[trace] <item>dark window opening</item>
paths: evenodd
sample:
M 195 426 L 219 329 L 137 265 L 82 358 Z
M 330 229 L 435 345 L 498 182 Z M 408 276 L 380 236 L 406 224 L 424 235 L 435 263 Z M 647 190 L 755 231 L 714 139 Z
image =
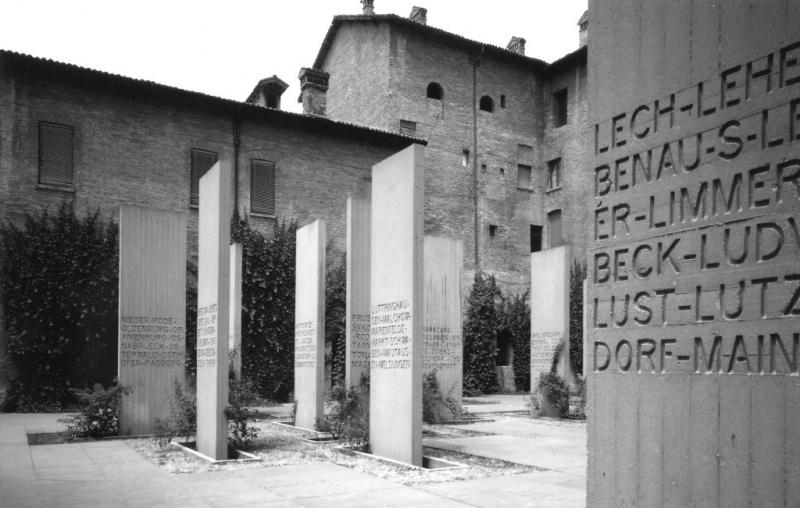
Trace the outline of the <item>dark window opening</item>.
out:
M 506 108 L 506 95 L 502 94 L 500 97 L 500 107 L 502 108 Z
M 275 109 L 279 108 L 279 98 L 276 96 L 271 94 L 266 96 L 266 106 L 270 108 L 275 108 Z
M 561 210 L 553 210 L 547 214 L 549 248 L 553 248 L 562 244 L 562 217 Z
M 427 87 L 426 94 L 427 98 L 439 100 L 443 100 L 443 89 L 441 85 L 435 82 L 430 82 Z
M 548 167 L 547 186 L 548 190 L 554 190 L 559 188 L 562 186 L 561 179 L 561 160 L 559 157 L 548 162 Z
M 499 167 L 499 169 L 501 176 L 504 176 L 505 169 L 501 167 L 500 169 Z
M 251 187 L 250 204 L 250 209 L 252 213 L 275 216 L 275 163 L 270 161 L 262 160 L 251 160 L 251 176 L 250 183 Z
M 542 250 L 542 226 L 536 225 L 530 225 L 530 249 L 531 253 L 538 252 Z
M 46 122 L 39 122 L 39 153 L 38 182 L 42 184 L 69 187 L 73 186 L 73 130 L 71 126 L 55 124 Z
M 518 164 L 517 187 L 522 188 L 530 188 L 532 181 L 532 170 L 531 166 L 523 164 Z
M 494 101 L 490 96 L 486 95 L 480 98 L 479 106 L 480 110 L 490 112 L 494 112 Z
M 567 103 L 568 97 L 567 88 L 563 88 L 553 94 L 554 121 L 556 127 L 566 125 L 567 121 Z
M 401 134 L 409 136 L 414 136 L 416 133 L 416 129 L 417 125 L 415 121 L 401 120 L 399 122 L 399 130 Z
M 462 149 L 462 166 L 466 168 L 469 164 L 470 160 L 470 152 L 468 149 L 464 149 L 463 151 Z
M 489 225 L 489 235 L 492 239 L 493 238 L 496 236 L 497 230 L 497 225 Z
M 190 205 L 199 205 L 199 184 L 200 178 L 218 161 L 218 156 L 217 152 L 198 149 L 191 149 L 190 192 Z
M 482 173 L 486 173 L 487 169 L 487 165 L 485 164 L 481 164 L 481 169 Z

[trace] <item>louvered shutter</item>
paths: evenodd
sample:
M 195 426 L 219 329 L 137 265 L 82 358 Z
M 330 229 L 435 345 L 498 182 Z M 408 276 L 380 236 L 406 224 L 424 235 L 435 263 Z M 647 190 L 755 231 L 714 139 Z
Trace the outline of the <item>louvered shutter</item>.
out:
M 71 126 L 40 122 L 39 127 L 39 183 L 43 184 L 63 186 L 73 186 L 73 130 Z
M 250 205 L 251 213 L 270 215 L 275 215 L 275 163 L 270 161 L 260 160 L 251 160 L 251 188 Z
M 191 156 L 190 192 L 190 205 L 199 205 L 199 179 L 218 161 L 218 156 L 217 152 L 196 149 L 192 149 Z

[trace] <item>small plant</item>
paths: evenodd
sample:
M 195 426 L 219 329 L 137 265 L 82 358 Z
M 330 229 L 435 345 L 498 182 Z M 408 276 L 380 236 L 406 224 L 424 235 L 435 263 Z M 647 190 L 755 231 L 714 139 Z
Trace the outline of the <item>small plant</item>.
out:
M 348 390 L 341 385 L 336 385 L 326 393 L 326 402 L 331 403 L 331 410 L 329 414 L 317 418 L 316 425 L 317 430 L 330 433 L 336 439 L 346 445 L 357 447 L 366 445 L 369 440 L 369 378 L 362 374 L 359 384 L 352 387 Z
M 229 435 L 228 438 L 230 445 L 239 448 L 243 448 L 250 445 L 258 437 L 259 429 L 249 424 L 249 422 L 254 421 L 255 413 L 248 408 L 257 400 L 257 395 L 251 382 L 247 381 L 243 381 L 231 380 L 229 386 L 229 403 L 225 410 L 225 414 L 229 421 L 228 426 Z
M 155 422 L 157 428 L 162 436 L 158 443 L 164 446 L 170 442 L 174 437 L 183 437 L 186 442 L 193 441 L 196 434 L 196 421 L 197 411 L 196 398 L 194 394 L 184 390 L 182 384 L 176 379 L 174 379 L 172 393 L 169 399 L 170 415 L 166 420 L 156 419 Z
M 569 410 L 569 391 L 566 384 L 563 379 L 553 372 L 541 373 L 535 390 L 531 397 L 531 402 L 530 406 L 533 414 L 540 416 L 552 416 L 560 418 L 567 417 Z
M 57 420 L 67 426 L 67 433 L 71 438 L 82 437 L 91 437 L 96 438 L 119 434 L 119 408 L 122 398 L 134 391 L 130 386 L 116 385 L 106 389 L 99 387 L 93 390 L 72 390 L 74 397 L 83 405 L 83 409 L 76 415 Z
M 461 404 L 449 394 L 445 397 L 442 394 L 434 371 L 425 374 L 423 380 L 423 421 L 430 423 L 439 423 L 443 421 L 452 419 L 457 420 L 461 420 L 465 418 L 466 412 Z

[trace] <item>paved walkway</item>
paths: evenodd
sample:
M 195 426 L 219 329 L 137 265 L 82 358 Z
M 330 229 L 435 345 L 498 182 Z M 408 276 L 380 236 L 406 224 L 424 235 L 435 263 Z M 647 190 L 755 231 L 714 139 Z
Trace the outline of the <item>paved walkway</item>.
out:
M 405 486 L 332 463 L 252 468 L 186 474 L 169 474 L 137 453 L 122 441 L 105 441 L 74 444 L 27 446 L 26 432 L 58 432 L 64 427 L 55 420 L 61 415 L 36 415 L 0 414 L 0 504 L 4 507 L 79 507 L 153 506 L 174 507 L 197 506 L 259 506 L 272 507 L 295 506 L 420 506 L 424 507 L 495 506 L 535 506 L 584 507 L 584 481 L 579 481 L 576 474 L 555 470 L 497 477 L 488 479 Z M 497 422 L 469 425 L 473 429 L 504 429 L 517 433 L 527 453 L 537 454 L 536 448 L 529 448 L 530 442 L 550 443 L 542 433 L 524 431 L 525 420 L 502 417 Z M 489 456 L 491 444 L 479 437 L 453 440 L 466 451 L 476 450 Z M 502 449 L 509 451 L 514 448 L 503 444 Z

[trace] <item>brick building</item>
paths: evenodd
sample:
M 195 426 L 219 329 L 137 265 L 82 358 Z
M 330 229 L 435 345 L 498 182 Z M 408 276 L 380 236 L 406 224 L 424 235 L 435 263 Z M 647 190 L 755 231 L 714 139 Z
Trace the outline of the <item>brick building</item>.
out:
M 232 160 L 235 174 L 234 201 L 238 210 L 249 215 L 252 226 L 269 235 L 280 218 L 296 219 L 301 225 L 319 217 L 327 219 L 329 236 L 344 250 L 346 197 L 368 191 L 372 165 L 417 141 L 410 137 L 344 123 L 317 116 L 291 113 L 277 109 L 286 84 L 274 77 L 260 81 L 246 103 L 231 101 L 148 82 L 0 50 L 0 219 L 19 223 L 26 214 L 59 207 L 64 200 L 73 202 L 77 213 L 99 210 L 102 216 L 117 218 L 120 204 L 130 204 L 189 213 L 189 253 L 196 252 L 198 211 L 197 206 L 199 176 L 219 158 Z M 8 367 L 3 349 L 6 341 L 0 326 L 0 388 L 4 384 Z

